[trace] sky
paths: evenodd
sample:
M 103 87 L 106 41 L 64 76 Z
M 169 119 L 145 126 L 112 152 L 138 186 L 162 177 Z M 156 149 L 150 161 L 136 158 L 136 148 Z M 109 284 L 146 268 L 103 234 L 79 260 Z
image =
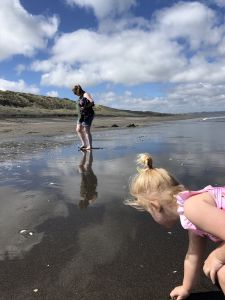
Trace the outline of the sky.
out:
M 119 109 L 173 113 L 181 113 L 207 111 L 220 111 L 225 109 L 225 0 L 184 1 L 166 0 L 1 0 L 0 21 L 0 90 L 9 90 L 63 98 L 76 99 L 71 91 L 72 87 L 76 84 L 80 84 L 82 88 L 93 96 L 95 103 Z

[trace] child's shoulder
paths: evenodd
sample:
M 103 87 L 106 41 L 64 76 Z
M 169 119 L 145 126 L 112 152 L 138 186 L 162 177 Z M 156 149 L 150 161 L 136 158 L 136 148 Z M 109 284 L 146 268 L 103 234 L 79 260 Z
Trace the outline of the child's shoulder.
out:
M 185 211 L 193 206 L 196 208 L 198 204 L 199 206 L 203 205 L 208 204 L 206 205 L 216 206 L 215 200 L 212 194 L 207 191 L 204 191 L 204 192 L 192 195 L 187 199 L 189 200 L 184 203 L 184 209 Z
M 209 185 L 205 187 L 204 188 L 199 190 L 195 190 L 191 191 L 192 190 L 187 190 L 180 192 L 177 196 L 177 201 L 183 202 L 184 201 L 191 197 L 195 196 L 196 195 L 200 195 L 207 192 L 210 194 L 215 196 L 216 197 L 221 194 L 225 194 L 225 186 L 218 186 L 214 187 L 214 186 Z
M 215 205 L 214 189 L 215 188 L 210 185 L 202 189 L 193 191 L 187 190 L 180 192 L 176 197 L 177 202 L 178 206 L 178 212 L 182 213 L 180 214 L 184 213 L 184 209 L 194 204 L 196 206 L 197 203 L 195 202 L 199 202 L 201 201 L 207 203 L 211 205 Z
M 198 190 L 187 190 L 180 192 L 177 196 L 177 201 L 180 202 L 178 201 L 182 202 L 195 195 L 201 194 L 209 191 L 215 189 L 210 185 L 207 186 L 202 189 Z

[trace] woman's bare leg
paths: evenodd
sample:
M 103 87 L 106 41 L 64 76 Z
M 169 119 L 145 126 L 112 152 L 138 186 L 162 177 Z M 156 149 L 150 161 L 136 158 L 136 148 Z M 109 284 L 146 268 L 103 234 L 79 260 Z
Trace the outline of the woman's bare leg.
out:
M 86 141 L 86 134 L 84 130 L 84 127 L 82 125 L 78 124 L 77 125 L 76 130 L 77 134 L 81 141 L 81 147 L 85 147 L 87 146 Z
M 91 149 L 92 147 L 92 137 L 90 129 L 90 126 L 85 126 L 84 128 L 86 140 L 87 141 L 87 145 L 86 149 Z

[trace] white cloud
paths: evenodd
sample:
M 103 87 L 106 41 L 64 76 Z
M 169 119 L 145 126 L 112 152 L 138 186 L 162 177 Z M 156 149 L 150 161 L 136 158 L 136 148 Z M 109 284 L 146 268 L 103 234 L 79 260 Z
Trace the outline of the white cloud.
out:
M 135 84 L 152 81 L 160 81 L 167 80 L 181 70 L 186 66 L 186 58 L 180 53 L 181 49 L 179 45 L 171 42 L 163 35 L 153 32 L 146 32 L 139 30 L 126 30 L 121 32 L 113 33 L 109 35 L 102 33 L 91 32 L 87 30 L 80 30 L 73 33 L 64 35 L 57 40 L 52 52 L 51 62 L 47 61 L 40 63 L 33 63 L 33 69 L 46 71 L 46 65 L 48 66 L 47 71 L 42 77 L 42 84 L 49 85 L 70 86 L 75 82 L 79 82 L 84 85 L 95 85 L 102 82 L 107 82 L 129 84 Z M 66 54 L 64 49 L 73 49 L 73 51 L 67 51 Z M 136 43 L 139 39 L 143 43 Z
M 52 62 L 49 60 L 41 61 L 38 60 L 34 61 L 31 65 L 31 70 L 38 72 L 40 71 L 44 72 L 48 72 L 49 71 L 53 68 L 55 67 L 54 62 Z
M 94 12 L 97 18 L 103 18 L 110 15 L 110 16 L 115 15 L 121 14 L 129 10 L 132 6 L 136 4 L 136 0 L 122 0 L 124 1 L 118 0 L 70 0 L 66 0 L 67 3 L 71 5 L 76 5 L 85 8 L 89 9 L 89 8 L 93 9 Z
M 219 6 L 220 7 L 225 7 L 225 0 L 214 0 L 215 4 Z
M 167 107 L 169 111 L 193 112 L 198 111 L 221 111 L 225 106 L 225 84 L 217 84 L 219 85 L 208 83 L 198 83 L 180 84 L 169 91 L 167 97 L 168 103 L 168 107 Z
M 185 69 L 178 73 L 172 78 L 171 77 L 171 82 L 196 82 L 200 81 L 209 82 L 217 84 L 219 83 L 223 83 L 225 79 L 225 58 L 215 59 L 215 61 L 211 63 L 207 61 L 204 57 L 197 55 L 190 59 L 189 63 Z
M 19 76 L 23 71 L 27 70 L 26 69 L 26 66 L 22 64 L 18 64 L 15 68 L 16 71 Z
M 217 19 L 214 11 L 206 6 L 198 2 L 194 2 L 188 3 L 181 2 L 168 9 L 163 9 L 156 14 L 156 18 L 155 27 L 162 32 L 168 37 L 174 39 L 183 39 L 183 42 L 186 42 L 191 49 L 196 50 L 203 46 L 208 46 L 211 44 L 215 44 L 219 42 L 220 34 L 220 27 L 216 27 Z
M 102 22 L 99 31 L 79 30 L 71 33 L 63 34 L 55 40 L 50 59 L 33 63 L 32 69 L 43 72 L 41 84 L 48 85 L 71 87 L 75 81 L 87 86 L 96 85 L 105 82 L 116 84 L 134 85 L 151 82 L 173 82 L 178 83 L 199 81 L 199 80 L 212 82 L 216 84 L 224 82 L 225 78 L 225 58 L 223 48 L 225 37 L 225 27 L 219 24 L 215 11 L 198 2 L 181 2 L 157 12 L 151 22 L 141 18 L 125 19 L 114 26 L 111 20 Z M 103 24 L 107 25 L 103 30 Z M 85 5 L 91 2 L 87 1 Z
M 110 92 L 105 94 L 103 104 L 119 108 L 125 108 L 129 107 L 134 110 L 148 110 L 166 112 L 179 112 L 203 110 L 219 110 L 217 103 L 224 105 L 224 92 L 222 86 L 225 80 L 225 27 L 216 11 L 199 2 L 179 2 L 174 5 L 157 11 L 151 20 L 129 17 L 123 18 L 114 23 L 112 18 L 108 18 L 100 21 L 98 31 L 81 29 L 70 33 L 62 34 L 57 37 L 51 51 L 49 59 L 33 62 L 31 69 L 42 73 L 41 84 L 71 88 L 74 83 L 78 82 L 85 87 L 104 83 L 130 86 L 146 83 L 171 83 L 173 88 L 160 97 L 151 97 L 145 99 L 126 94 L 117 96 Z M 84 6 L 91 5 L 97 9 L 97 2 L 82 2 Z M 199 87 L 199 81 L 208 84 L 208 90 Z M 190 106 L 190 96 L 194 100 Z M 209 95 L 205 95 L 202 91 L 207 91 Z M 76 4 L 82 3 L 77 0 Z
M 59 97 L 59 95 L 57 91 L 50 91 L 46 93 L 47 96 L 54 97 Z
M 28 56 L 33 55 L 37 49 L 42 49 L 46 47 L 47 39 L 53 37 L 57 30 L 58 26 L 58 20 L 56 16 L 51 17 L 49 18 L 41 16 L 35 16 L 28 13 L 21 5 L 20 0 L 1 0 L 0 21 L 1 25 L 0 30 L 0 60 L 3 60 L 17 54 L 22 54 Z
M 24 92 L 36 94 L 39 94 L 39 88 L 38 88 L 34 85 L 30 85 L 30 86 L 25 83 L 24 80 L 13 81 L 9 81 L 0 78 L 0 90 L 6 91 L 7 90 L 18 92 Z
M 132 110 L 143 111 L 154 111 L 168 113 L 186 112 L 209 111 L 221 111 L 225 106 L 225 84 L 220 84 L 216 85 L 208 83 L 203 83 L 191 83 L 175 85 L 167 91 L 166 95 L 159 97 L 152 97 L 146 98 L 138 97 L 134 96 L 131 92 L 127 91 L 124 94 L 118 95 L 112 92 L 103 93 L 95 96 L 98 100 L 98 104 L 100 104 L 120 109 L 127 109 L 128 107 L 132 107 Z

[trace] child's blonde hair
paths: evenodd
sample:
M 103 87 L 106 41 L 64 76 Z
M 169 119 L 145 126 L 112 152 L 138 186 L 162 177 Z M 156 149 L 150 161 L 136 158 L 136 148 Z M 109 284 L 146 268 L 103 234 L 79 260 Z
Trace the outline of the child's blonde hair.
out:
M 153 168 L 153 160 L 151 155 L 147 153 L 142 153 L 137 156 L 137 164 L 142 166 L 138 168 L 138 172 L 132 179 L 130 183 L 130 193 L 134 198 L 133 200 L 129 200 L 125 202 L 125 203 L 134 207 L 140 210 L 148 210 L 148 205 L 149 201 L 157 201 L 161 209 L 164 204 L 168 204 L 175 200 L 174 196 L 185 188 L 180 184 L 164 169 L 160 168 Z

